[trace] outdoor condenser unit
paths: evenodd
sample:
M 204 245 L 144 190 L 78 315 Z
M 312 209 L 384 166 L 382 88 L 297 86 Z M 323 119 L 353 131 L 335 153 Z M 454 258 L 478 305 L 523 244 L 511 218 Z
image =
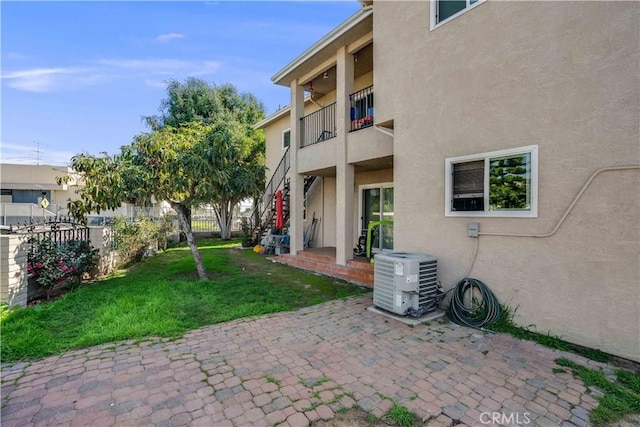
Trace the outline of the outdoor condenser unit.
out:
M 391 253 L 377 254 L 375 258 L 373 302 L 375 306 L 400 315 L 410 314 L 419 316 L 436 308 L 439 301 L 438 297 L 441 293 L 437 281 L 437 261 L 435 257 L 429 255 L 414 253 L 392 252 Z

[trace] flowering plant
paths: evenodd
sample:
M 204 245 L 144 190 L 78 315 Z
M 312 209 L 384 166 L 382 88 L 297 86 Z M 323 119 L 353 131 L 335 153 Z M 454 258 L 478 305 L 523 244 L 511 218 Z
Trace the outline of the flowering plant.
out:
M 87 241 L 73 240 L 57 243 L 48 238 L 41 239 L 30 238 L 31 251 L 29 252 L 27 269 L 28 273 L 33 275 L 37 284 L 46 289 L 48 298 L 51 291 L 55 286 L 61 286 L 67 284 L 79 284 L 84 274 L 90 272 L 96 265 L 95 255 L 98 251 Z

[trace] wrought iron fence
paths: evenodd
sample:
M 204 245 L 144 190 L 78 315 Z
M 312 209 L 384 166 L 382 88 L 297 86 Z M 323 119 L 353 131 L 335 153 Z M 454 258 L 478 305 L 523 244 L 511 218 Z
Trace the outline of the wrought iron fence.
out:
M 351 131 L 357 130 L 372 126 L 374 121 L 373 86 L 369 86 L 350 95 L 350 105 Z
M 331 139 L 337 136 L 336 129 L 336 102 L 323 108 L 300 119 L 301 127 L 301 137 L 300 146 L 301 148 Z
M 40 220 L 31 220 L 20 225 L 13 225 L 9 226 L 9 234 L 21 234 L 30 236 L 28 252 L 31 253 L 33 249 L 32 241 L 38 242 L 49 239 L 57 245 L 74 240 L 81 240 L 86 241 L 90 240 L 89 229 L 86 225 L 79 223 L 68 217 L 56 217 Z
M 220 227 L 214 212 L 211 210 L 203 208 L 192 209 L 191 224 L 192 232 L 220 232 Z M 233 232 L 241 231 L 241 226 L 242 216 L 233 216 L 231 223 L 231 227 L 230 231 Z

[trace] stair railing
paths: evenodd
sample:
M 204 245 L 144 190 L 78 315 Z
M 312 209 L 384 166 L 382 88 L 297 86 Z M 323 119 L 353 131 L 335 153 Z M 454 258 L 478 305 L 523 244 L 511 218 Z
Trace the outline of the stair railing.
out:
M 260 235 L 275 213 L 272 208 L 276 192 L 283 182 L 290 167 L 290 161 L 289 148 L 287 148 L 274 172 L 266 186 L 257 203 L 251 218 L 256 221 L 253 228 L 254 234 Z

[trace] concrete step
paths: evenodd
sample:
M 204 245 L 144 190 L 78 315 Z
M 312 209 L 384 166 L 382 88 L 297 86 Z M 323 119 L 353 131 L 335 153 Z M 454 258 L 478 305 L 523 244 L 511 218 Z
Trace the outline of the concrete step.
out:
M 369 287 L 373 287 L 373 270 L 369 270 L 365 269 L 339 265 L 329 256 L 315 254 L 315 256 L 302 255 L 303 251 L 297 256 L 287 255 L 287 254 L 269 258 L 276 262 L 292 266 L 309 271 L 341 279 L 353 283 Z

